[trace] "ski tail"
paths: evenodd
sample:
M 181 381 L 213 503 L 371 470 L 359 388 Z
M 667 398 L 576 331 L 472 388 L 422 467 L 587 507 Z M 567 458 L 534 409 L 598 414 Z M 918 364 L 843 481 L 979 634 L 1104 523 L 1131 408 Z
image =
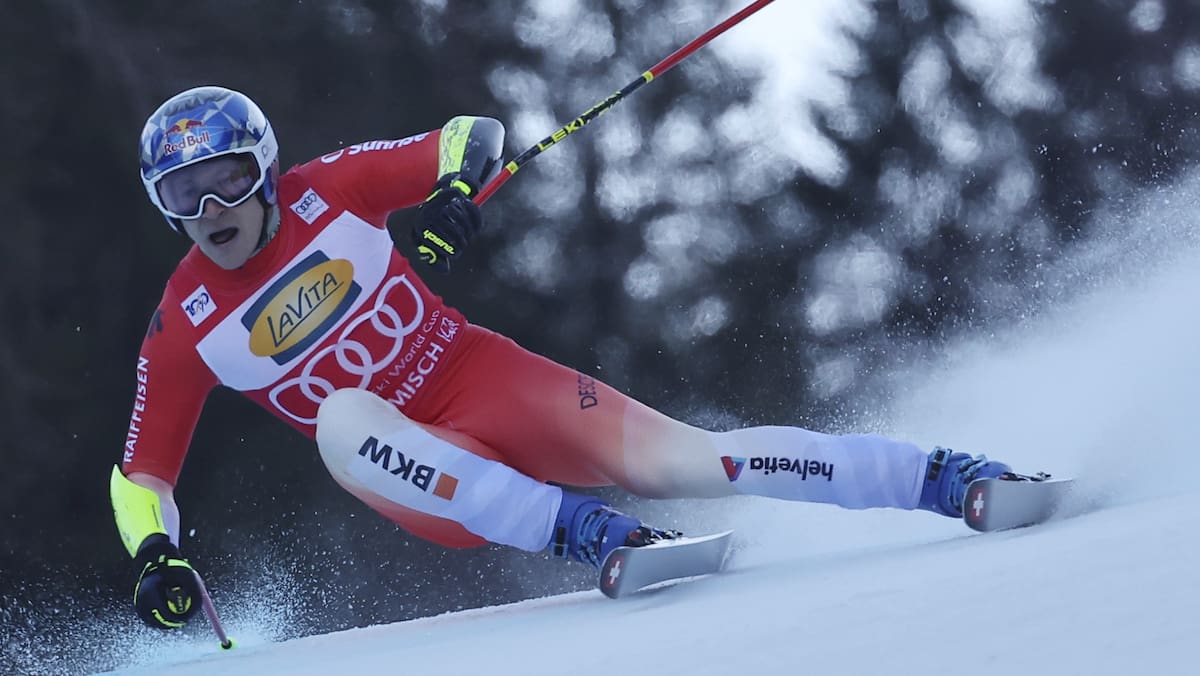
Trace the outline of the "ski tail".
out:
M 723 569 L 729 550 L 733 530 L 710 535 L 695 537 L 682 537 L 660 541 L 644 546 L 625 546 L 614 549 L 606 558 L 600 570 L 598 586 L 605 595 L 615 599 L 631 594 L 652 585 L 669 581 L 718 573 Z
M 1054 479 L 1045 473 L 1031 476 L 1007 473 L 999 477 L 980 479 L 971 482 L 966 491 L 963 504 L 963 519 L 967 526 L 978 531 L 987 532 L 1017 528 L 1043 523 L 1056 515 L 1074 487 L 1074 481 L 1070 479 Z

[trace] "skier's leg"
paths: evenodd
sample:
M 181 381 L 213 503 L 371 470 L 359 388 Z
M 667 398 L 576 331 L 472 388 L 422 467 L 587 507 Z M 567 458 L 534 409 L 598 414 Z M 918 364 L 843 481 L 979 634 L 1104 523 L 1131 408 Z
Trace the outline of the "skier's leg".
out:
M 946 487 L 939 477 L 928 474 L 930 454 L 915 445 L 876 435 L 829 435 L 790 426 L 754 427 L 720 433 L 707 431 L 675 420 L 591 378 L 525 350 L 503 337 L 471 326 L 484 335 L 465 358 L 470 362 L 464 372 L 486 375 L 460 378 L 442 414 L 442 422 L 487 443 L 516 467 L 536 477 L 568 483 L 615 483 L 639 495 L 664 498 L 721 496 L 741 493 L 793 500 L 830 503 L 849 508 L 890 507 L 932 509 L 930 496 Z
M 439 405 L 434 409 L 423 405 L 417 416 L 441 429 L 457 429 L 502 454 L 505 462 L 523 473 L 539 479 L 577 486 L 619 485 L 635 493 L 652 497 L 721 496 L 733 494 L 718 465 L 694 462 L 694 446 L 706 443 L 706 432 L 676 422 L 599 381 L 524 349 L 509 339 L 476 326 L 468 326 L 469 349 L 457 352 L 453 377 L 444 377 L 439 383 Z M 678 433 L 669 440 L 678 442 L 680 454 L 672 454 L 664 461 L 679 460 L 668 467 L 652 467 L 650 472 L 630 460 L 632 454 L 662 445 L 671 431 Z
M 790 426 L 759 426 L 719 433 L 699 430 L 702 440 L 697 437 L 697 429 L 674 420 L 665 425 L 633 407 L 626 412 L 626 424 L 659 425 L 663 429 L 658 435 L 645 438 L 642 447 L 626 448 L 626 466 L 631 473 L 668 479 L 657 491 L 690 491 L 672 479 L 683 475 L 675 469 L 684 464 L 701 464 L 706 468 L 717 466 L 720 471 L 705 476 L 704 494 L 713 492 L 712 482 L 722 482 L 737 493 L 793 500 L 834 504 L 851 509 L 887 507 L 907 509 L 921 508 L 949 516 L 961 516 L 962 493 L 972 479 L 998 475 L 1009 470 L 1007 465 L 937 448 L 931 454 L 913 444 L 873 434 L 830 435 Z
M 561 497 L 558 489 L 520 474 L 500 463 L 463 449 L 465 438 L 455 444 L 434 433 L 407 418 L 389 403 L 368 391 L 349 389 L 336 391 L 319 406 L 316 438 L 321 456 L 334 479 L 355 496 L 414 533 L 443 544 L 477 545 L 479 541 L 465 537 L 466 532 L 489 541 L 537 552 L 546 546 Z
M 472 546 L 484 540 L 538 552 L 551 545 L 553 555 L 573 558 L 599 566 L 607 552 L 619 545 L 641 545 L 670 534 L 648 528 L 635 519 L 616 512 L 596 498 L 577 495 L 533 479 L 489 457 L 496 453 L 463 434 L 414 422 L 378 396 L 364 390 L 348 389 L 335 392 L 320 405 L 316 437 L 322 458 L 335 480 L 356 497 L 416 535 L 449 546 Z
M 642 448 L 626 449 L 629 470 L 647 476 L 675 477 L 681 475 L 673 469 L 682 463 L 712 463 L 698 458 L 698 454 L 719 460 L 721 479 L 736 493 L 812 502 L 829 503 L 852 509 L 886 507 L 927 510 L 949 516 L 960 517 L 963 494 L 971 479 L 996 476 L 1010 470 L 1007 465 L 936 447 L 931 454 L 913 444 L 873 434 L 830 435 L 790 426 L 751 427 L 721 433 L 701 431 L 704 439 L 686 447 L 681 441 L 696 438 L 696 429 L 673 420 L 665 432 Z M 631 409 L 627 416 L 636 419 L 645 415 Z M 687 490 L 686 486 L 667 485 L 666 490 Z

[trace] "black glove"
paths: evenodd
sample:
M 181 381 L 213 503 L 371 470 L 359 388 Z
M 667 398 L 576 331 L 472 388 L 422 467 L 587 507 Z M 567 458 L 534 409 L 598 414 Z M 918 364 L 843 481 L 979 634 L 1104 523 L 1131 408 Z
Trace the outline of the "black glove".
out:
M 157 534 L 147 537 L 142 543 L 134 560 L 135 566 L 140 572 L 134 595 L 134 604 L 139 616 L 150 626 L 169 629 L 183 627 L 201 605 L 201 594 L 195 570 L 182 556 L 177 547 L 170 542 L 166 535 Z
M 441 176 L 434 190 L 419 209 L 418 220 L 412 232 L 412 238 L 422 259 L 440 273 L 449 273 L 451 262 L 460 256 L 472 237 L 481 229 L 483 222 L 480 207 L 470 199 L 479 192 L 478 186 L 460 174 L 452 173 Z

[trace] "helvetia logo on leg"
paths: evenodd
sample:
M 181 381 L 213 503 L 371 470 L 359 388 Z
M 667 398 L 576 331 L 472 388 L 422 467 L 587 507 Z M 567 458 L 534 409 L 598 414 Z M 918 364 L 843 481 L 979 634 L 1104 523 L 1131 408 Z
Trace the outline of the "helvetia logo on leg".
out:
M 728 479 L 732 482 L 738 479 L 745 464 L 746 458 L 727 456 L 722 456 L 721 460 Z

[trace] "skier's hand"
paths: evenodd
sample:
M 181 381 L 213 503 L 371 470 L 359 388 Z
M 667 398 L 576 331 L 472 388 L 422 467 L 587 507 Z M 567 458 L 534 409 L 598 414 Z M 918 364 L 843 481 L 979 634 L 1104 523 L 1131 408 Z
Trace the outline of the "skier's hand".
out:
M 471 199 L 480 191 L 473 182 L 459 174 L 452 173 L 441 176 L 434 190 L 419 208 L 418 220 L 412 232 L 412 238 L 422 260 L 441 273 L 448 273 L 451 263 L 460 256 L 472 237 L 481 229 L 483 221 L 480 209 Z
M 201 604 L 200 590 L 195 570 L 182 556 L 179 550 L 164 534 L 149 535 L 142 544 L 134 561 L 139 577 L 134 594 L 134 604 L 139 616 L 150 626 L 169 629 L 181 627 L 191 618 Z

